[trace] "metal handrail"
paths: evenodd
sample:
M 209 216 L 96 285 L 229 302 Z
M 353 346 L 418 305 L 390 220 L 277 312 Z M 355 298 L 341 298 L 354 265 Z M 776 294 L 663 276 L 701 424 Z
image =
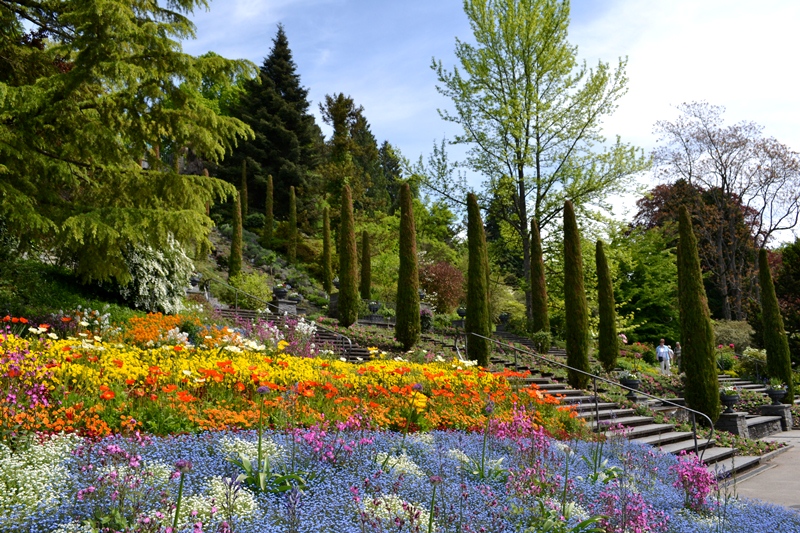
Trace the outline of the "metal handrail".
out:
M 274 308 L 277 315 L 280 316 L 280 310 L 279 306 L 271 302 L 268 302 L 256 296 L 241 290 L 213 276 L 204 274 L 207 278 L 235 291 L 235 310 L 238 311 L 238 293 L 241 292 L 244 296 L 252 299 L 264 304 L 269 308 Z M 327 331 L 332 334 L 345 340 L 348 344 L 347 354 L 351 354 L 353 344 L 350 338 L 319 323 L 315 323 L 315 327 Z M 290 313 L 284 310 L 283 314 L 299 319 L 301 317 L 295 313 Z
M 714 426 L 712 420 L 706 414 L 653 395 L 627 387 L 618 382 L 572 367 L 564 363 L 543 356 L 491 338 L 483 336 L 474 332 L 469 332 L 469 334 L 492 342 L 500 346 L 504 346 L 513 350 L 524 353 L 551 364 L 559 366 L 593 378 L 595 412 L 597 427 L 598 431 L 600 427 L 597 385 L 597 380 L 602 381 L 645 396 L 684 410 L 691 414 L 693 438 L 694 442 L 695 454 L 702 460 L 705 449 L 701 452 L 698 446 L 696 422 L 696 415 L 700 415 L 708 421 L 710 430 L 709 436 L 707 440 L 706 447 L 710 445 L 711 441 L 714 436 Z M 517 355 L 516 352 L 514 361 L 516 370 L 518 366 Z

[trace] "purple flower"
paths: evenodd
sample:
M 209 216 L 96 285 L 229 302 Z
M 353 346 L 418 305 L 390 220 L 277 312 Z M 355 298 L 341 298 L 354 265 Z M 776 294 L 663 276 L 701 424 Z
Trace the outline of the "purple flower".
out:
M 260 395 L 264 395 L 269 393 L 270 392 L 270 388 L 266 386 L 261 386 L 257 388 L 257 393 Z
M 191 461 L 187 460 L 179 460 L 175 462 L 175 467 L 177 471 L 183 474 L 191 471 L 193 466 Z

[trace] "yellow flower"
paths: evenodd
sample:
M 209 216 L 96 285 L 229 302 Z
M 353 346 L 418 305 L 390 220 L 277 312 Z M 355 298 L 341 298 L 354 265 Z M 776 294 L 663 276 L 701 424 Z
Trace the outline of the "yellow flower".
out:
M 279 352 L 283 352 L 286 347 L 290 345 L 289 344 L 287 341 L 283 340 L 280 340 L 277 346 Z

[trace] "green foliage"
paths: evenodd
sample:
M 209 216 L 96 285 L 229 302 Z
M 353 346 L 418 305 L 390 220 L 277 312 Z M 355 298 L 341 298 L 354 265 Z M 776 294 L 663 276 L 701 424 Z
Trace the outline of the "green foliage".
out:
M 241 164 L 242 169 L 241 172 L 241 179 L 239 189 L 241 196 L 241 204 L 242 218 L 246 219 L 248 215 L 248 198 L 247 175 L 247 161 L 248 160 L 244 159 Z
M 261 213 L 255 212 L 256 213 L 251 213 L 245 218 L 243 223 L 243 227 L 249 230 L 254 231 L 263 230 L 265 220 L 265 216 Z
M 467 334 L 467 358 L 478 362 L 479 366 L 488 367 L 489 362 L 490 345 L 488 340 L 468 334 L 473 333 L 486 337 L 491 336 L 491 318 L 489 312 L 488 262 L 485 232 L 476 196 L 471 193 L 467 195 L 468 225 L 467 230 L 469 262 L 467 277 L 467 300 L 465 323 L 465 330 Z
M 598 284 L 599 324 L 598 347 L 598 358 L 606 371 L 611 371 L 616 365 L 616 361 L 619 350 L 619 341 L 616 329 L 616 311 L 612 281 L 607 262 L 602 241 L 598 240 L 596 246 L 596 261 Z
M 408 183 L 404 183 L 400 189 L 400 229 L 399 256 L 400 260 L 397 287 L 395 337 L 403 346 L 404 350 L 409 350 L 417 343 L 420 333 L 420 318 L 419 283 L 416 242 L 416 233 L 411 192 Z
M 577 48 L 568 42 L 569 3 L 561 0 L 466 0 L 463 5 L 475 38 L 456 41 L 455 55 L 460 66 L 448 71 L 440 61 L 433 61 L 432 68 L 437 74 L 439 92 L 453 101 L 455 112 L 441 111 L 442 117 L 463 127 L 463 133 L 455 138 L 456 143 L 470 145 L 466 164 L 479 174 L 487 176 L 487 195 L 493 199 L 486 221 L 495 218 L 514 232 L 521 249 L 522 271 L 517 275 L 525 286 L 530 278 L 531 256 L 528 220 L 532 214 L 542 230 L 549 229 L 567 198 L 579 207 L 590 202 L 602 202 L 610 194 L 627 192 L 634 173 L 646 168 L 649 163 L 639 150 L 620 142 L 606 143 L 601 131 L 601 123 L 614 109 L 626 90 L 625 60 L 621 58 L 615 70 L 601 61 L 593 70 L 577 60 Z M 446 190 L 450 176 L 443 172 L 435 185 L 440 190 Z M 609 146 L 602 154 L 595 151 L 599 146 Z
M 268 275 L 257 271 L 250 273 L 241 273 L 229 279 L 227 283 L 243 292 L 235 294 L 235 291 L 225 291 L 221 296 L 226 303 L 239 305 L 238 307 L 246 309 L 266 309 L 266 302 L 272 301 L 272 292 L 270 279 Z M 251 298 L 246 295 L 251 295 L 256 298 Z
M 552 336 L 549 331 L 540 331 L 531 334 L 530 336 L 531 340 L 536 347 L 536 352 L 544 354 L 549 351 L 552 341 Z
M 287 247 L 287 252 L 288 260 L 292 263 L 296 261 L 298 240 L 297 217 L 295 190 L 294 186 L 290 186 L 289 203 L 289 216 L 288 220 L 289 232 Z
M 715 337 L 715 344 L 727 346 L 733 344 L 736 351 L 740 353 L 751 345 L 751 340 L 754 330 L 747 321 L 712 320 Z
M 237 276 L 241 272 L 242 266 L 242 234 L 241 197 L 240 193 L 236 193 L 235 200 L 233 206 L 233 225 L 232 223 L 233 232 L 231 240 L 231 248 L 228 263 L 228 274 L 229 278 Z
M 726 372 L 734 369 L 736 360 L 733 349 L 726 347 L 721 348 L 717 347 L 716 350 L 716 360 L 718 371 Z
M 371 265 L 370 242 L 368 233 L 365 229 L 362 233 L 361 250 L 361 267 L 360 290 L 360 295 L 362 299 L 367 300 L 371 299 Z
M 547 305 L 548 305 L 546 281 L 541 240 L 539 229 L 535 217 L 531 221 L 531 273 L 530 277 L 531 297 L 531 310 L 532 318 L 530 331 L 535 332 L 550 332 L 550 323 Z
M 452 313 L 464 296 L 464 287 L 465 281 L 463 273 L 459 269 L 447 262 L 441 261 L 431 264 L 427 264 L 422 267 L 420 274 L 420 281 L 422 288 L 426 291 L 427 297 L 433 304 L 435 311 L 441 313 Z
M 568 200 L 564 205 L 564 287 L 566 326 L 565 335 L 568 365 L 579 370 L 589 371 L 589 357 L 588 305 L 584 288 L 583 267 L 580 232 L 578 228 L 572 203 Z M 588 385 L 588 376 L 572 370 L 568 370 L 568 381 L 572 387 L 582 389 Z
M 767 354 L 767 376 L 771 378 L 779 378 L 788 385 L 788 391 L 784 401 L 793 405 L 794 400 L 794 386 L 788 342 L 784 327 L 768 261 L 767 250 L 762 248 L 759 253 L 759 279 L 761 291 L 761 302 L 764 344 Z
M 267 176 L 265 210 L 265 217 L 262 242 L 263 248 L 272 249 L 272 244 L 274 223 L 273 204 L 273 179 L 271 175 Z
M 182 156 L 195 154 L 207 161 L 219 161 L 238 139 L 253 135 L 250 129 L 237 119 L 220 115 L 206 103 L 201 91 L 203 84 L 225 83 L 232 77 L 250 75 L 254 68 L 249 62 L 228 60 L 216 55 L 193 57 L 182 51 L 180 41 L 195 33 L 188 15 L 206 2 L 185 0 L 162 5 L 111 0 L 103 2 L 34 3 L 17 0 L 3 3 L 4 28 L 0 48 L 4 66 L 0 79 L 0 162 L 0 215 L 19 242 L 21 253 L 34 244 L 37 250 L 75 266 L 75 270 L 84 280 L 115 280 L 123 284 L 131 280 L 124 255 L 132 244 L 164 249 L 170 236 L 194 255 L 208 253 L 211 224 L 205 206 L 233 193 L 234 188 L 212 177 L 176 173 L 175 164 Z M 47 45 L 33 47 L 23 35 L 24 31 L 47 34 Z
M 345 184 L 341 196 L 342 200 L 340 217 L 339 254 L 339 277 L 340 281 L 338 303 L 338 314 L 339 324 L 344 327 L 348 327 L 357 321 L 360 302 L 358 291 L 358 275 L 357 250 L 354 226 L 352 198 L 349 185 Z
M 332 269 L 331 244 L 330 218 L 329 213 L 329 208 L 325 207 L 323 211 L 323 248 L 321 261 L 323 289 L 329 294 L 332 292 L 332 282 L 333 278 Z
M 720 413 L 716 360 L 714 348 L 714 335 L 700 268 L 697 243 L 688 210 L 683 205 L 680 209 L 679 228 L 678 261 L 679 306 L 682 337 L 682 369 L 686 375 L 686 384 L 685 397 L 687 406 L 704 413 L 715 423 Z
M 767 356 L 765 349 L 757 349 L 752 347 L 748 347 L 743 351 L 742 356 L 737 361 L 734 370 L 739 376 L 761 379 L 765 378 Z

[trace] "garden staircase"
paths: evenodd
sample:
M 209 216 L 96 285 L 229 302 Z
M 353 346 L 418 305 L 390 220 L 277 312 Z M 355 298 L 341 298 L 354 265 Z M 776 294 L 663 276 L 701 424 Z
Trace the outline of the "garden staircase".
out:
M 574 389 L 564 382 L 550 375 L 543 375 L 538 372 L 534 363 L 511 357 L 506 353 L 495 351 L 491 359 L 492 363 L 521 371 L 530 371 L 532 375 L 524 378 L 514 378 L 518 383 L 535 384 L 543 391 L 558 397 L 563 405 L 570 405 L 592 428 L 604 431 L 607 436 L 621 433 L 628 439 L 651 445 L 664 451 L 677 455 L 694 451 L 696 447 L 692 431 L 676 431 L 674 424 L 656 422 L 653 416 L 637 414 L 637 409 L 621 406 L 615 402 L 595 401 L 596 393 L 604 391 L 598 385 L 598 391 Z M 763 461 L 761 456 L 734 456 L 734 448 L 718 446 L 703 439 L 698 439 L 697 446 L 708 469 L 721 479 L 729 477 L 759 465 Z M 682 410 L 655 400 L 643 402 L 651 409 L 671 417 L 679 417 Z M 558 362 L 563 355 L 563 350 L 552 350 L 547 357 Z M 503 339 L 520 344 L 515 335 L 504 332 Z

